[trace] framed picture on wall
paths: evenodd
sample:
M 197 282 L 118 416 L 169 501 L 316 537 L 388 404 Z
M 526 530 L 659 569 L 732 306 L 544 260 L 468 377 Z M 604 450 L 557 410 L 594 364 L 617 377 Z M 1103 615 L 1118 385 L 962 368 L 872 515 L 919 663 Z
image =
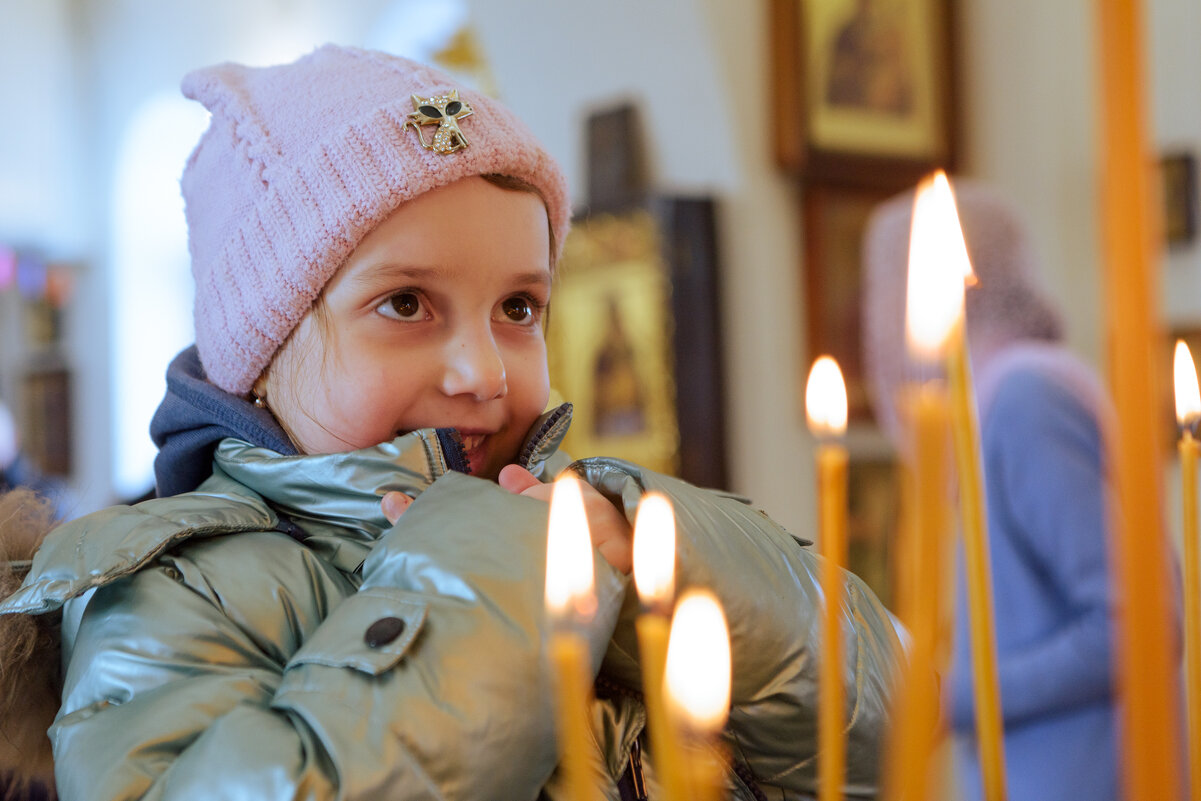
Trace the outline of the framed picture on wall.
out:
M 779 162 L 809 180 L 899 188 L 916 182 L 923 174 L 937 167 L 953 168 L 955 155 L 952 16 L 950 0 L 772 0 L 772 64 L 775 135 Z
M 641 201 L 646 195 L 647 184 L 642 132 L 638 107 L 631 102 L 594 112 L 588 116 L 585 127 L 586 135 L 588 204 L 591 211 L 607 211 L 627 208 Z
M 1178 152 L 1161 157 L 1160 162 L 1163 203 L 1164 232 L 1167 244 L 1173 247 L 1190 245 L 1196 236 L 1198 210 L 1196 180 L 1196 159 L 1191 152 Z
M 658 198 L 623 211 L 586 216 L 577 220 L 565 244 L 553 294 L 547 332 L 552 388 L 574 406 L 574 421 L 563 447 L 574 457 L 605 455 L 624 458 L 704 486 L 726 487 L 719 328 L 718 324 L 713 205 L 709 200 Z
M 873 419 L 865 382 L 862 352 L 861 319 L 862 282 L 861 249 L 863 234 L 868 218 L 875 206 L 894 194 L 889 190 L 817 185 L 806 186 L 803 201 L 805 248 L 803 289 L 806 301 L 807 340 L 809 351 L 804 370 L 820 355 L 830 355 L 838 361 L 846 382 L 849 420 L 853 423 L 871 423 Z

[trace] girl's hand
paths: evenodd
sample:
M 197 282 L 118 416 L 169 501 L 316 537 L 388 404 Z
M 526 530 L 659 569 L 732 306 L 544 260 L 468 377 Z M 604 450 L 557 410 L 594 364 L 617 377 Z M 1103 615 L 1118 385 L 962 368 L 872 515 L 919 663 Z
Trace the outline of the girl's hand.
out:
M 405 494 L 398 491 L 392 491 L 385 494 L 381 500 L 381 506 L 383 514 L 390 524 L 395 524 L 407 508 L 411 505 L 413 498 Z
M 632 531 L 625 518 L 610 501 L 588 484 L 580 482 L 592 543 L 611 566 L 628 575 L 632 568 Z M 544 484 L 523 467 L 511 464 L 504 467 L 497 478 L 501 487 L 513 493 L 539 499 L 549 503 L 553 488 L 553 484 Z

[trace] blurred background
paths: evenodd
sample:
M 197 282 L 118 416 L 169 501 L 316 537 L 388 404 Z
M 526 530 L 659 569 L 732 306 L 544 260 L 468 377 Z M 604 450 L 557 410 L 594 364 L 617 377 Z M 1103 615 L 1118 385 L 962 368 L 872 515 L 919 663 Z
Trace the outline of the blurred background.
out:
M 42 469 L 71 483 L 75 515 L 152 489 L 149 418 L 162 395 L 165 364 L 191 337 L 190 275 L 178 180 L 184 160 L 206 124 L 206 112 L 178 94 L 179 79 L 190 69 L 225 60 L 264 65 L 292 59 L 327 41 L 367 46 L 439 63 L 515 108 L 564 166 L 585 222 L 570 275 L 586 282 L 591 264 L 645 262 L 664 275 L 657 289 L 638 289 L 637 268 L 615 292 L 640 292 L 660 309 L 605 319 L 620 331 L 652 318 L 665 340 L 679 334 L 705 347 L 642 358 L 647 400 L 634 391 L 604 403 L 642 403 L 644 415 L 607 417 L 598 400 L 589 429 L 599 447 L 647 427 L 665 435 L 666 458 L 687 473 L 688 458 L 713 467 L 715 480 L 749 497 L 792 531 L 810 535 L 814 526 L 812 451 L 800 393 L 815 350 L 842 349 L 857 358 L 857 228 L 873 202 L 905 187 L 930 162 L 994 183 L 1026 212 L 1045 265 L 1047 286 L 1068 312 L 1068 343 L 1104 373 L 1099 238 L 1098 70 L 1094 3 L 1034 0 L 875 1 L 874 14 L 893 14 L 907 37 L 896 68 L 915 80 L 915 94 L 863 100 L 863 108 L 904 121 L 909 111 L 929 111 L 935 147 L 866 139 L 813 125 L 840 100 L 812 91 L 814 71 L 869 0 L 605 0 L 339 0 L 0 0 L 0 398 L 12 411 L 25 447 Z M 1171 238 L 1160 273 L 1165 331 L 1201 331 L 1201 255 L 1195 237 L 1194 157 L 1201 145 L 1201 6 L 1192 0 L 1152 0 L 1146 4 L 1149 117 L 1158 154 L 1171 168 Z M 888 450 L 865 409 L 851 430 L 858 568 L 870 578 L 894 511 Z M 634 233 L 605 234 L 605 224 L 639 226 L 630 209 L 650 213 L 650 253 L 622 250 Z M 687 458 L 669 453 L 699 430 L 716 442 Z M 699 371 L 700 413 L 685 409 L 684 389 Z M 713 280 L 683 291 L 696 264 Z

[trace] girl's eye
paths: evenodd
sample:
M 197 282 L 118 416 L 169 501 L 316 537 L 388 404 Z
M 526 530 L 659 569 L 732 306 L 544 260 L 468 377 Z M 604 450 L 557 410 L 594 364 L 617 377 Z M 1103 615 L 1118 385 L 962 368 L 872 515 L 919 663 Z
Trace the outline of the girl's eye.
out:
M 519 296 L 514 296 L 502 301 L 501 309 L 506 318 L 514 323 L 529 324 L 533 322 L 535 315 L 534 309 L 529 299 Z
M 389 297 L 376 309 L 379 313 L 388 318 L 406 321 L 421 319 L 426 316 L 420 297 L 417 293 L 405 291 L 397 293 Z

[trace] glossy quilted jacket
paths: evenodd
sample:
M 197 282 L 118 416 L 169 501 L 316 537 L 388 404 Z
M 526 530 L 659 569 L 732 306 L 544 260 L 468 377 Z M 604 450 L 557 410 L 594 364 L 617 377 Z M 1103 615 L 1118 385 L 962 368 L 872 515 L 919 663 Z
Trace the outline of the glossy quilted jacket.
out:
M 23 587 L 0 606 L 2 613 L 62 613 L 65 678 L 62 708 L 51 732 L 62 799 L 511 799 L 560 798 L 543 602 L 547 506 L 450 469 L 435 432 L 417 431 L 380 446 L 344 454 L 287 457 L 231 439 L 218 448 L 214 475 L 196 492 L 103 511 L 61 527 L 46 540 Z M 718 593 L 730 621 L 733 652 L 732 712 L 724 740 L 740 775 L 730 777 L 732 797 L 791 798 L 814 794 L 820 593 L 817 556 L 747 503 L 615 460 L 586 458 L 573 469 L 632 515 L 646 490 L 666 492 L 678 511 L 678 584 L 708 586 Z M 613 800 L 644 726 L 634 622 L 638 604 L 630 581 L 597 559 L 598 612 L 588 631 L 594 665 L 606 685 L 630 692 L 601 693 L 593 708 L 598 735 L 592 759 L 600 793 Z M 883 722 L 898 645 L 889 617 L 869 590 L 850 575 L 844 615 L 849 753 L 847 795 L 869 797 L 875 794 Z M 541 429 L 523 453 L 528 466 L 548 477 L 568 462 L 556 449 L 566 423 Z M 417 496 L 395 527 L 382 518 L 379 500 L 389 489 Z M 651 798 L 656 798 L 653 753 L 642 759 Z

